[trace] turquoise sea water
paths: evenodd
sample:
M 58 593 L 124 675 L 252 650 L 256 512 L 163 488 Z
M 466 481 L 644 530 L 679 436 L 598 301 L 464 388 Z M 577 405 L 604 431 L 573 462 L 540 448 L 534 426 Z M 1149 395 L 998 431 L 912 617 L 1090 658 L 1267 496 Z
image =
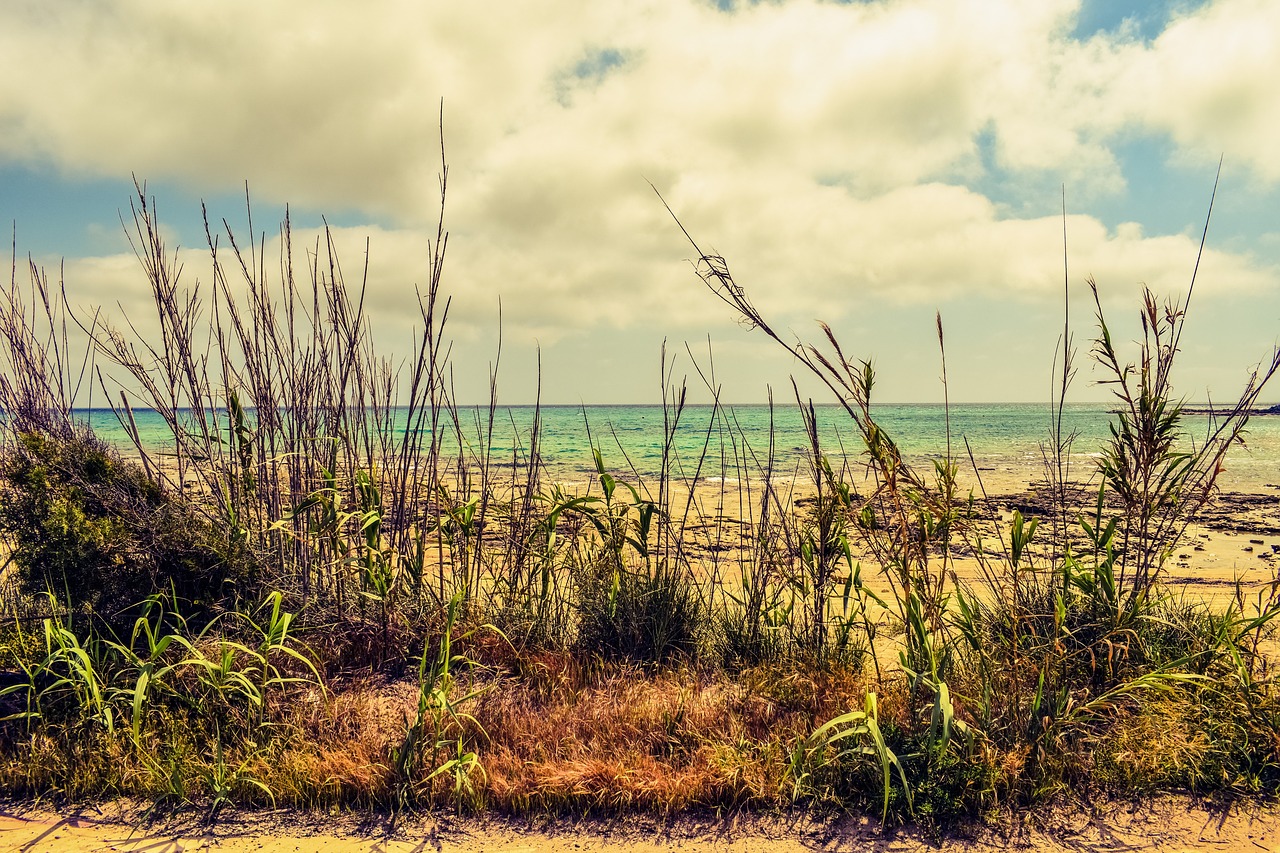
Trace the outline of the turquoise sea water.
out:
M 777 471 L 791 471 L 808 443 L 800 413 L 796 406 L 736 405 L 717 411 L 711 406 L 687 406 L 674 429 L 672 449 L 689 475 L 706 449 L 702 477 L 753 475 L 768 453 L 772 429 Z M 550 470 L 571 478 L 594 471 L 590 446 L 598 446 L 610 468 L 654 473 L 660 465 L 665 438 L 662 406 L 551 406 L 541 408 L 541 453 Z M 952 454 L 967 465 L 966 442 L 981 470 L 1013 474 L 1037 468 L 1042 457 L 1041 444 L 1050 438 L 1050 410 L 1047 404 L 954 404 L 949 411 Z M 947 448 L 947 410 L 939 404 L 877 406 L 872 413 L 909 459 L 918 462 L 945 455 Z M 1250 421 L 1247 450 L 1236 449 L 1229 457 L 1223 487 L 1242 488 L 1280 482 L 1280 416 L 1256 416 Z M 501 465 L 526 456 L 535 408 L 516 406 L 497 409 L 490 445 L 493 463 Z M 1098 404 L 1068 404 L 1064 416 L 1064 429 L 1078 433 L 1073 449 L 1084 471 L 1108 435 L 1109 407 Z M 833 459 L 845 456 L 855 463 L 860 449 L 858 436 L 848 416 L 836 406 L 820 406 L 817 410 L 824 448 Z M 127 450 L 131 444 L 110 410 L 94 409 L 79 412 L 101 436 Z M 134 410 L 140 433 L 148 447 L 162 451 L 169 442 L 163 421 L 150 410 Z M 481 447 L 487 430 L 488 410 L 466 407 L 460 409 L 465 444 Z M 1202 415 L 1185 415 L 1184 423 L 1189 441 L 1203 437 L 1208 420 Z M 755 465 L 739 466 L 736 459 L 757 459 Z

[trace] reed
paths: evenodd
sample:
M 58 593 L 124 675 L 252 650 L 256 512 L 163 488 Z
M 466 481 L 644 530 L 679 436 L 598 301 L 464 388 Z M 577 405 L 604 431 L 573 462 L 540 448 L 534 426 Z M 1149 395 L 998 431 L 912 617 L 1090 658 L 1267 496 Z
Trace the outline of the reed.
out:
M 824 461 L 811 424 L 821 532 L 801 549 L 819 591 L 827 571 L 820 557 L 827 549 L 848 552 L 843 530 L 855 531 L 889 583 L 892 595 L 887 605 L 905 628 L 899 668 L 907 680 L 909 701 L 921 704 L 914 736 L 920 747 L 905 760 L 918 775 L 909 785 L 923 785 L 943 767 L 972 762 L 977 751 L 994 749 L 1019 756 L 1019 769 L 999 787 L 1018 796 L 1036 795 L 1063 785 L 1117 715 L 1174 694 L 1197 693 L 1212 681 L 1200 666 L 1222 652 L 1184 618 L 1174 620 L 1186 642 L 1169 647 L 1159 641 L 1169 624 L 1169 594 L 1159 584 L 1164 562 L 1213 493 L 1225 453 L 1240 441 L 1262 389 L 1280 368 L 1279 348 L 1254 371 L 1234 404 L 1211 417 L 1208 434 L 1189 444 L 1181 426 L 1182 403 L 1172 396 L 1170 379 L 1199 266 L 1199 258 L 1185 297 L 1161 307 L 1151 291 L 1144 291 L 1141 315 L 1143 334 L 1137 363 L 1122 363 L 1113 345 L 1095 282 L 1088 280 L 1097 308 L 1098 333 L 1091 354 L 1108 375 L 1120 407 L 1099 465 L 1102 482 L 1092 514 L 1076 516 L 1088 545 L 1083 553 L 1075 552 L 1067 535 L 1071 513 L 1065 458 L 1075 437 L 1061 431 L 1062 404 L 1073 373 L 1069 318 L 1064 321 L 1060 386 L 1046 458 L 1056 503 L 1051 516 L 1058 533 L 1039 567 L 1031 545 L 1039 522 L 1015 512 L 1009 528 L 995 533 L 997 548 L 988 548 L 974 519 L 975 497 L 959 498 L 950 442 L 929 476 L 913 469 L 875 419 L 871 405 L 875 376 L 870 360 L 851 361 L 831 328 L 821 323 L 822 342 L 787 341 L 769 325 L 721 256 L 706 253 L 675 218 L 696 253 L 695 269 L 708 289 L 736 312 L 742 322 L 773 340 L 823 383 L 859 432 L 872 494 L 856 496 Z M 977 590 L 961 587 L 949 569 L 950 547 L 959 538 L 978 555 L 983 582 Z M 1276 618 L 1275 591 L 1255 601 L 1246 623 L 1259 629 Z M 825 484 L 848 528 L 834 528 L 820 516 Z M 818 620 L 831 620 L 830 594 L 818 592 L 813 599 Z M 946 376 L 943 323 L 936 318 L 945 388 Z M 1264 659 L 1249 657 L 1244 669 L 1269 668 Z M 951 724 L 965 737 L 952 741 Z

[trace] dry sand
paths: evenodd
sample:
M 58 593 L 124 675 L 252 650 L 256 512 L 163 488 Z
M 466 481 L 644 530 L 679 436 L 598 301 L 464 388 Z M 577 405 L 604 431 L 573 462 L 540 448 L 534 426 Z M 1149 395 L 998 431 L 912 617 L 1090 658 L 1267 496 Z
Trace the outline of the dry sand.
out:
M 911 831 L 882 833 L 872 821 L 848 818 L 817 822 L 805 816 L 686 818 L 663 822 L 635 818 L 611 821 L 543 820 L 531 822 L 421 817 L 402 818 L 281 814 L 229 814 L 208 826 L 197 819 L 143 827 L 132 806 L 114 804 L 68 816 L 36 811 L 16 813 L 0 808 L 0 849 L 8 851 L 175 853 L 182 851 L 318 851 L 400 853 L 427 851 L 482 853 L 617 851 L 708 853 L 726 851 L 777 853 L 804 851 L 909 853 L 938 850 L 971 853 L 994 850 L 1019 850 L 1031 853 L 1101 853 L 1105 851 L 1280 851 L 1280 810 L 1250 804 L 1221 808 L 1197 798 L 1165 795 L 1137 805 L 1113 802 L 1058 811 L 1042 810 L 1017 820 L 978 828 L 967 834 L 935 841 Z

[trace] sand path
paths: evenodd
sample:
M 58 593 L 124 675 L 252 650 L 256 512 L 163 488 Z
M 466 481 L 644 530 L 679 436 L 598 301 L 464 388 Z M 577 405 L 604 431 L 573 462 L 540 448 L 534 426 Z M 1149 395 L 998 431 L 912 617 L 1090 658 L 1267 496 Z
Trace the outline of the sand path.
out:
M 330 851 L 341 853 L 409 853 L 413 851 L 484 853 L 616 851 L 707 853 L 726 851 L 773 853 L 796 851 L 903 853 L 954 851 L 1022 850 L 1031 853 L 1102 853 L 1106 851 L 1280 851 L 1280 810 L 1249 804 L 1221 808 L 1189 796 L 1163 796 L 1139 804 L 1108 803 L 1088 809 L 1046 810 L 936 843 L 910 830 L 884 835 L 870 822 L 851 818 L 817 823 L 806 817 L 749 816 L 723 819 L 682 818 L 663 823 L 642 819 L 588 821 L 541 819 L 531 822 L 414 817 L 394 822 L 382 815 L 368 818 L 283 813 L 226 815 L 211 827 L 193 819 L 139 829 L 133 807 L 110 805 L 69 815 L 0 808 L 0 850 L 24 853 L 39 851 L 147 853 Z

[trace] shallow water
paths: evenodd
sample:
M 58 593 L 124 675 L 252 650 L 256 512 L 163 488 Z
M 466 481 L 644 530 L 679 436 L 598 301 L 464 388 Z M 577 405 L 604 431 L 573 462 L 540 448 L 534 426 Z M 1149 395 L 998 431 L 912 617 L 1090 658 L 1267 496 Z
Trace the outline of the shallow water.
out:
M 800 411 L 794 406 L 739 405 L 722 407 L 688 406 L 674 424 L 661 406 L 595 406 L 501 407 L 495 412 L 493 432 L 489 434 L 487 410 L 467 406 L 459 410 L 464 443 L 473 449 L 489 443 L 492 461 L 501 467 L 527 458 L 535 414 L 540 418 L 540 452 L 551 473 L 570 480 L 587 478 L 595 470 L 590 447 L 598 447 L 611 470 L 634 469 L 647 476 L 658 472 L 669 433 L 671 456 L 685 476 L 735 479 L 758 476 L 769 458 L 771 435 L 775 471 L 788 473 L 800 465 L 809 442 Z M 1051 442 L 1050 407 L 1046 404 L 954 404 L 949 411 L 937 404 L 877 406 L 872 413 L 909 461 L 923 463 L 946 456 L 949 419 L 951 454 L 968 470 L 970 452 L 979 471 L 996 478 L 1034 479 L 1042 465 L 1043 447 Z M 1220 484 L 1226 489 L 1248 491 L 1280 481 L 1280 416 L 1256 416 L 1250 421 L 1246 447 L 1233 449 Z M 1078 475 L 1087 479 L 1114 416 L 1102 404 L 1069 404 L 1064 411 L 1063 432 L 1074 433 L 1073 462 Z M 861 450 L 860 437 L 845 411 L 830 405 L 816 408 L 822 445 L 834 465 L 843 459 L 856 466 Z M 147 449 L 162 451 L 173 442 L 161 418 L 151 410 L 134 410 L 139 432 Z M 79 410 L 79 414 L 103 437 L 124 449 L 131 444 L 110 409 Z M 1199 442 L 1209 424 L 1207 416 L 1190 414 L 1183 419 L 1188 445 Z

